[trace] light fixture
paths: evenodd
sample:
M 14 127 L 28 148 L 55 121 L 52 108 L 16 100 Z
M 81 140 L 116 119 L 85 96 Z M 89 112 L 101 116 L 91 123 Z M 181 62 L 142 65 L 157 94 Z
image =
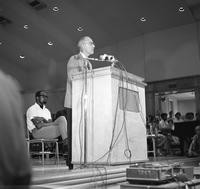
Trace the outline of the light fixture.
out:
M 4 44 L 2 43 L 4 42 L 0 41 L 0 45 Z
M 77 26 L 77 31 L 82 32 L 84 30 L 83 27 L 79 26 L 78 28 Z
M 179 7 L 179 12 L 184 12 L 184 7 Z
M 145 22 L 146 20 L 146 18 L 145 17 L 141 17 L 140 20 L 141 22 Z
M 24 59 L 26 57 L 23 55 L 18 56 L 22 59 Z
M 56 6 L 55 5 L 52 9 L 53 11 L 58 12 L 59 10 L 60 9 Z
M 52 40 L 51 42 L 50 40 L 48 43 L 49 46 L 52 46 L 53 44 Z
M 28 29 L 30 27 L 27 25 L 28 24 L 24 25 L 24 29 Z

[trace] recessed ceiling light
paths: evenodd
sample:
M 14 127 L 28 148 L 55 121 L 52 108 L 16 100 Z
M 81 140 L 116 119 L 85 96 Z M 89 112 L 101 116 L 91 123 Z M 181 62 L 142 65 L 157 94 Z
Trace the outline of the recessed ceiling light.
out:
M 142 17 L 140 19 L 141 22 L 145 22 L 146 20 L 146 18 Z
M 48 43 L 49 46 L 52 46 L 53 44 L 52 40 L 51 42 L 50 40 Z
M 26 57 L 23 55 L 18 56 L 22 59 L 24 59 Z
M 179 12 L 184 12 L 184 8 L 183 7 L 179 7 Z
M 28 29 L 30 27 L 27 25 L 28 24 L 24 25 L 24 29 Z
M 58 12 L 59 10 L 60 9 L 56 6 L 52 8 L 53 11 Z
M 77 31 L 81 32 L 82 31 L 84 30 L 83 27 L 79 26 L 77 29 Z

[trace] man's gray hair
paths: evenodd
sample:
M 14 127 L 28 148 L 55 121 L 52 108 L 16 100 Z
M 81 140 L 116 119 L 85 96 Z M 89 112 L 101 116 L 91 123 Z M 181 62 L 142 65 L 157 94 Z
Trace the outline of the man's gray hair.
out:
M 88 36 L 84 36 L 79 39 L 81 40 L 79 40 L 77 45 L 79 49 L 81 48 L 83 43 L 84 43 L 87 38 L 91 38 Z

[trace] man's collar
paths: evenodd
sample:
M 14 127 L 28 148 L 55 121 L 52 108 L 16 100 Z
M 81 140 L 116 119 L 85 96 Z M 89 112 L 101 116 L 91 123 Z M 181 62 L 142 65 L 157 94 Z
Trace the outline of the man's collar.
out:
M 34 103 L 42 109 L 46 108 L 45 107 L 45 106 L 44 104 L 42 108 L 37 102 Z
M 85 54 L 84 53 L 80 51 L 80 55 L 84 58 L 87 58 Z

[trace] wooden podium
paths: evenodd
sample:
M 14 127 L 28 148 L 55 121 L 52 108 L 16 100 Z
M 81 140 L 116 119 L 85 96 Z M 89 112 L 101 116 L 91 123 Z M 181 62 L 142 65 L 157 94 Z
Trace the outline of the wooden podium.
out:
M 147 160 L 147 152 L 146 129 L 145 125 L 146 121 L 145 98 L 145 83 L 143 83 L 143 79 L 135 75 L 125 72 L 113 67 L 104 67 L 87 72 L 87 97 L 84 93 L 84 73 L 78 73 L 73 75 L 72 86 L 72 156 L 72 164 L 79 164 L 85 162 L 88 164 L 124 164 L 132 162 L 143 161 Z M 84 108 L 87 108 L 87 124 L 86 126 L 87 130 L 84 135 Z

